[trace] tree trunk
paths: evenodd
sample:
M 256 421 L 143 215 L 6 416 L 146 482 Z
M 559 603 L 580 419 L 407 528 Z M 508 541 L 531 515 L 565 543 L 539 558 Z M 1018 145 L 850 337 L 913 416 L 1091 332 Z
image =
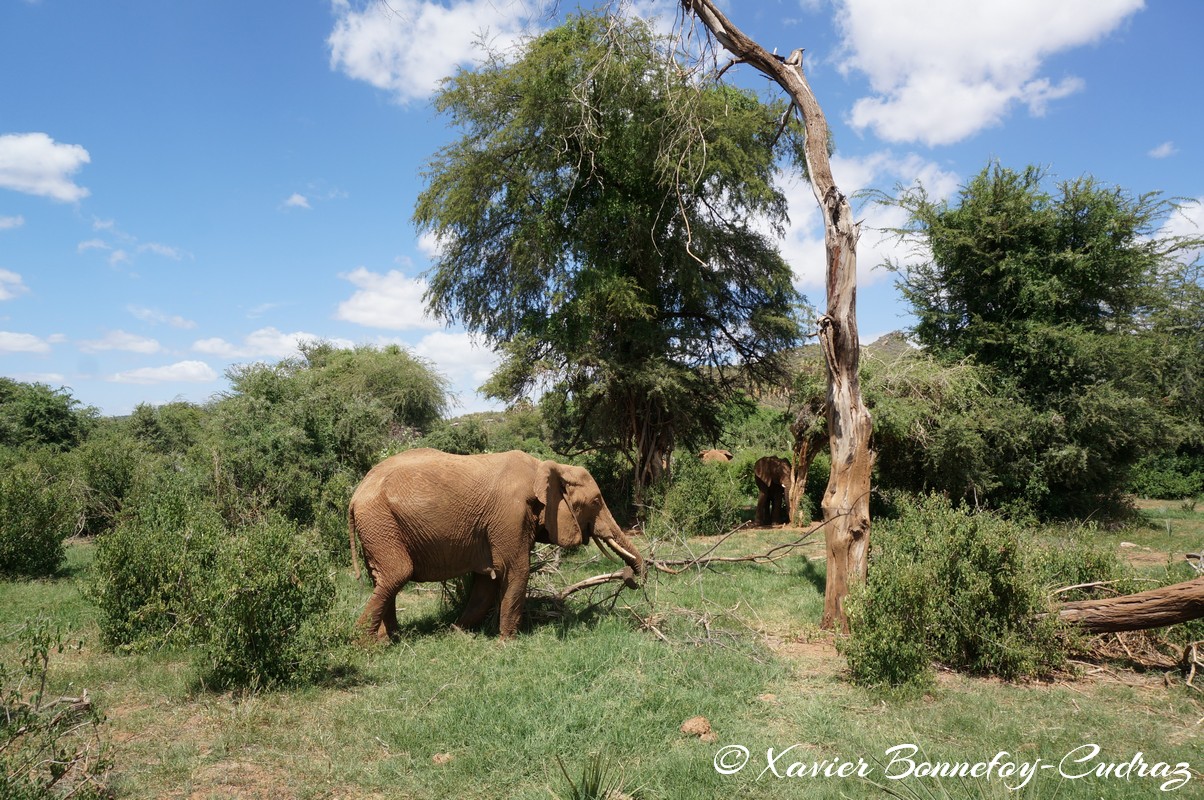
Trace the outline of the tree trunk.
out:
M 869 447 L 872 419 L 861 398 L 858 372 L 859 344 L 855 310 L 856 248 L 859 230 L 846 197 L 839 191 L 832 176 L 828 154 L 828 129 L 825 117 L 802 72 L 802 50 L 795 50 L 788 59 L 773 55 L 732 25 L 712 0 L 680 0 L 685 11 L 694 13 L 720 44 L 740 61 L 751 65 L 783 87 L 801 113 L 806 133 L 805 155 L 810 182 L 824 215 L 827 262 L 827 312 L 820 320 L 820 337 L 828 369 L 827 416 L 832 469 L 823 502 L 827 550 L 827 579 L 823 627 L 847 629 L 844 605 L 850 582 L 865 580 L 870 533 L 869 496 L 873 455 Z
M 670 456 L 674 443 L 674 425 L 670 414 L 658 404 L 647 398 L 642 399 L 629 395 L 628 406 L 630 441 L 626 444 L 634 450 L 635 463 L 634 472 L 633 499 L 639 519 L 643 519 L 651 488 L 670 477 Z
M 826 433 L 821 421 L 827 415 L 823 398 L 815 397 L 805 403 L 790 427 L 793 437 L 792 458 L 792 482 L 789 494 L 789 516 L 791 524 L 796 526 L 800 523 L 797 519 L 798 509 L 806 490 L 806 481 L 810 466 L 822 446 Z M 810 519 L 803 521 L 809 523 Z
M 1204 576 L 1185 582 L 1129 595 L 1099 600 L 1077 601 L 1063 604 L 1055 612 L 1060 620 L 1090 633 L 1107 633 L 1149 629 L 1185 622 L 1204 617 Z

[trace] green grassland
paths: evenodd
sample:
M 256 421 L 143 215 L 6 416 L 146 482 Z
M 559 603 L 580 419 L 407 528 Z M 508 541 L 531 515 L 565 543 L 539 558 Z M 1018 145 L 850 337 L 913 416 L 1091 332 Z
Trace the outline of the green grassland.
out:
M 74 694 L 86 687 L 107 717 L 102 729 L 114 764 L 113 787 L 120 798 L 541 798 L 573 796 L 560 764 L 576 779 L 598 755 L 628 796 L 649 798 L 780 797 L 850 798 L 878 796 L 1120 798 L 1200 796 L 1204 765 L 1204 696 L 1175 673 L 1096 663 L 1047 682 L 1008 683 L 944 672 L 923 696 L 886 695 L 851 685 L 831 634 L 819 630 L 824 577 L 822 534 L 815 534 L 787 557 L 771 564 L 727 563 L 677 574 L 653 573 L 641 590 L 614 594 L 610 586 L 573 595 L 564 605 L 533 598 L 523 634 L 503 644 L 489 632 L 456 632 L 439 585 L 410 585 L 400 597 L 403 637 L 389 646 L 344 645 L 333 660 L 336 667 L 315 687 L 260 693 L 218 693 L 198 684 L 192 654 L 175 650 L 124 656 L 103 651 L 88 588 L 93 544 L 74 542 L 62 578 L 0 584 L 5 628 L 37 614 L 47 615 L 63 630 L 67 646 L 53 657 L 49 693 Z M 1170 540 L 1154 506 L 1145 529 L 1109 535 L 1170 559 L 1204 541 L 1204 513 L 1163 504 L 1173 516 Z M 891 764 L 890 747 L 916 745 L 913 762 L 987 763 L 1003 751 L 1002 761 L 1040 764 L 1022 790 L 1009 790 L 1023 778 L 920 778 L 902 759 Z M 1154 776 L 1061 778 L 1057 764 L 1087 744 L 1101 748 L 1096 758 L 1064 768 L 1074 775 L 1108 763 L 1190 764 L 1186 785 L 1168 792 Z M 614 568 L 589 549 L 565 555 L 556 570 L 533 578 L 532 587 L 556 588 Z M 798 538 L 798 530 L 742 531 L 720 544 L 719 555 L 758 553 Z M 339 572 L 338 613 L 350 623 L 367 597 L 367 585 Z M 661 560 L 699 553 L 714 539 L 655 543 Z M 714 739 L 681 732 L 685 719 L 706 716 Z M 724 775 L 715 767 L 737 764 L 739 746 L 749 753 L 744 769 Z M 862 776 L 835 774 L 843 763 L 850 772 L 862 759 Z

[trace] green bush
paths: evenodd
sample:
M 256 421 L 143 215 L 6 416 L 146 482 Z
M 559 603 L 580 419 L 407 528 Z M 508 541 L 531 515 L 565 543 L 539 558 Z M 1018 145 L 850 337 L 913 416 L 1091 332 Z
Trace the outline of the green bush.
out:
M 137 438 L 115 426 L 103 426 L 86 441 L 68 454 L 75 480 L 75 488 L 81 508 L 81 532 L 88 535 L 99 535 L 115 527 L 128 497 L 136 491 L 136 485 L 155 469 L 160 458 L 156 456 Z
M 852 598 L 848 609 L 850 636 L 842 645 L 855 681 L 868 685 L 923 683 L 929 676 L 928 663 L 933 660 L 967 672 L 1015 678 L 1045 673 L 1065 659 L 1052 616 L 1038 622 L 1036 615 L 1047 608 L 1046 591 L 1019 526 L 988 513 L 973 513 L 937 496 L 899 501 L 900 517 L 877 525 L 866 586 Z
M 335 600 L 334 572 L 316 535 L 305 534 L 287 520 L 276 518 L 242 530 L 225 543 L 217 559 L 205 597 L 207 633 L 201 656 L 205 682 L 215 686 L 259 688 L 307 682 L 320 675 L 327 663 L 334 630 L 327 613 Z
M 485 427 L 476 419 L 470 418 L 440 423 L 429 433 L 416 442 L 416 447 L 429 447 L 449 453 L 464 455 L 482 454 L 489 451 L 489 438 Z
M 1204 456 L 1179 454 L 1181 455 L 1147 457 L 1138 462 L 1133 468 L 1129 483 L 1129 490 L 1141 497 L 1163 499 L 1178 499 L 1196 497 L 1204 493 Z
M 100 537 L 95 560 L 93 593 L 100 612 L 100 627 L 104 643 L 120 650 L 144 650 L 166 645 L 185 645 L 195 641 L 208 577 L 215 565 L 218 551 L 228 536 L 222 517 L 200 491 L 199 480 L 191 474 L 170 469 L 154 474 L 130 506 L 132 510 L 112 532 Z
M 665 491 L 658 512 L 651 515 L 649 529 L 651 535 L 670 536 L 715 535 L 728 532 L 742 522 L 746 498 L 737 486 L 736 473 L 727 462 L 702 462 L 694 458 L 686 458 L 678 461 L 671 482 Z
M 0 470 L 0 577 L 43 577 L 56 573 L 65 558 L 64 541 L 75 532 L 76 504 L 67 485 L 55 474 L 48 457 L 31 456 L 27 459 L 14 460 Z

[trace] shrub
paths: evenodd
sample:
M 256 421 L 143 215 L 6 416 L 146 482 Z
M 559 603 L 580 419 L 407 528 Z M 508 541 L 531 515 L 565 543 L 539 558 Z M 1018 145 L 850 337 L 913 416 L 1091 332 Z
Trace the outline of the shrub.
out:
M 1179 454 L 1181 455 L 1146 457 L 1136 464 L 1130 477 L 1129 489 L 1141 497 L 1163 499 L 1178 499 L 1195 497 L 1204 492 L 1204 456 Z
M 745 498 L 737 487 L 735 471 L 725 462 L 702 462 L 692 458 L 679 460 L 671 482 L 664 494 L 658 513 L 652 515 L 649 531 L 654 535 L 714 535 L 728 532 L 742 521 Z
M 98 535 L 110 530 L 115 526 L 128 497 L 136 491 L 135 487 L 154 467 L 157 459 L 141 441 L 113 426 L 104 426 L 68 455 L 76 481 L 75 488 L 81 508 L 81 532 L 88 535 Z
M 27 384 L 0 377 L 0 445 L 15 447 L 44 447 L 61 452 L 75 447 L 85 438 L 95 422 L 97 411 L 91 407 L 80 408 L 80 403 L 64 389 L 55 390 L 43 384 Z
M 464 455 L 470 455 L 484 453 L 489 451 L 488 433 L 483 425 L 476 419 L 469 418 L 440 424 L 415 444 L 419 447 L 429 447 L 449 453 Z
M 1038 622 L 1036 615 L 1048 607 L 1043 584 L 1023 544 L 1022 528 L 987 512 L 975 514 L 964 508 L 955 508 L 944 498 L 934 496 L 899 503 L 900 517 L 877 525 L 868 579 L 863 590 L 851 599 L 849 611 L 850 637 L 842 644 L 855 680 L 866 685 L 922 683 L 928 678 L 928 661 L 934 660 L 968 672 L 1015 678 L 1048 672 L 1065 658 L 1052 616 Z
M 57 571 L 65 558 L 64 541 L 74 533 L 75 503 L 68 488 L 53 472 L 45 458 L 33 457 L 25 460 L 16 460 L 0 471 L 0 577 L 45 577 Z
M 130 506 L 132 510 L 114 530 L 100 538 L 95 561 L 93 593 L 99 608 L 101 636 L 107 645 L 123 650 L 141 650 L 167 645 L 183 645 L 194 641 L 207 579 L 227 532 L 219 512 L 201 495 L 198 479 L 190 473 L 167 470 L 154 474 Z
M 63 646 L 61 635 L 51 630 L 45 619 L 39 618 L 22 626 L 13 637 L 19 639 L 21 666 L 17 670 L 0 661 L 0 798 L 7 800 L 31 800 L 67 796 L 84 799 L 110 797 L 105 785 L 109 764 L 100 732 L 103 718 L 85 691 L 78 697 L 51 698 L 45 692 L 51 654 Z
M 325 668 L 333 631 L 327 613 L 334 603 L 335 585 L 330 563 L 315 535 L 302 533 L 295 525 L 278 517 L 240 531 L 221 548 L 206 594 L 206 634 L 202 658 L 206 682 L 217 686 L 262 688 L 312 680 Z

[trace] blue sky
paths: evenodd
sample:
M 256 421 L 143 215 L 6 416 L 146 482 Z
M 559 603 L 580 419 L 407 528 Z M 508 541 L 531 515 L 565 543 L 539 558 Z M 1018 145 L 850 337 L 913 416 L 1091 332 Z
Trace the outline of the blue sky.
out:
M 106 3 L 59 0 L 0 0 L 0 341 L 0 375 L 62 388 L 106 414 L 128 414 L 139 402 L 204 401 L 229 387 L 223 375 L 230 364 L 278 360 L 295 353 L 297 339 L 323 339 L 346 344 L 398 342 L 435 363 L 459 391 L 459 413 L 490 407 L 474 390 L 490 372 L 495 357 L 461 331 L 424 317 L 421 277 L 434 251 L 409 223 L 425 163 L 454 134 L 428 104 L 437 79 L 474 60 L 473 39 L 484 30 L 503 46 L 549 23 L 534 0 L 390 0 L 389 5 L 361 0 L 116 0 Z M 1066 179 L 1088 173 L 1132 191 L 1204 199 L 1204 90 L 1199 54 L 1204 4 L 1195 0 L 775 0 L 729 3 L 730 19 L 765 46 L 783 52 L 806 47 L 806 72 L 835 133 L 834 177 L 845 192 L 921 180 L 930 192 L 945 197 L 994 158 L 1016 169 L 1035 162 Z M 891 275 L 875 266 L 894 252 L 870 227 L 899 221 L 870 206 L 859 252 L 859 321 L 864 341 L 910 324 Z M 822 308 L 822 230 L 809 187 L 789 180 L 793 221 L 781 246 L 810 302 Z M 657 14 L 666 30 L 678 22 L 674 1 L 639 0 L 632 13 Z M 1204 215 L 1194 205 L 1173 222 L 1176 231 L 1197 232 Z M 771 88 L 749 69 L 727 73 L 748 86 Z

